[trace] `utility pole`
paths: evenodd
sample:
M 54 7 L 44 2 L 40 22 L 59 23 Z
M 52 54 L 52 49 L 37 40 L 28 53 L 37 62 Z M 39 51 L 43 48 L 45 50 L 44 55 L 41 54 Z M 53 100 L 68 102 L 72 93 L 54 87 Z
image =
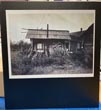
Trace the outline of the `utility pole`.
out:
M 47 24 L 47 56 L 49 57 L 50 56 L 49 47 L 49 39 L 48 41 L 49 35 L 49 24 Z
M 47 39 L 49 36 L 49 24 L 47 24 Z

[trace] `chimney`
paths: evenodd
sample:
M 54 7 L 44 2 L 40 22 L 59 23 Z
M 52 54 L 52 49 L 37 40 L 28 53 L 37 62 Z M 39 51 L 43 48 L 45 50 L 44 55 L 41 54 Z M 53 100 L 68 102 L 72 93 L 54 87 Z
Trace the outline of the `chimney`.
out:
M 83 28 L 80 28 L 81 33 L 83 30 Z

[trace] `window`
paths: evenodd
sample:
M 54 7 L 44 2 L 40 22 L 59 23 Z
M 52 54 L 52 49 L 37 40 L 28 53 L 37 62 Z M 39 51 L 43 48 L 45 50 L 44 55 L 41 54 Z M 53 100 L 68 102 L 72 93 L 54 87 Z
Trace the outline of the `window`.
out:
M 37 50 L 42 50 L 43 48 L 43 44 L 42 43 L 38 43 L 37 46 Z

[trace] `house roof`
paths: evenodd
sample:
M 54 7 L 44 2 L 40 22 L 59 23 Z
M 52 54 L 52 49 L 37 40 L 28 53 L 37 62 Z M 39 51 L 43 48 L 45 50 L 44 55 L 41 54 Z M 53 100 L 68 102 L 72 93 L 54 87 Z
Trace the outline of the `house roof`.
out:
M 93 32 L 93 25 L 95 24 L 90 25 L 87 29 L 88 30 L 86 30 L 75 32 L 70 33 L 71 38 L 74 40 L 79 40 L 86 36 L 87 38 L 87 35 Z
M 78 38 L 82 35 L 83 35 L 85 31 L 77 31 L 79 32 L 73 32 L 69 34 L 71 35 L 69 36 Z
M 39 29 L 28 29 L 28 31 L 26 35 L 26 38 L 33 39 L 71 39 L 70 36 L 69 31 L 65 30 L 49 30 L 48 33 L 48 38 L 47 35 L 47 30 Z
M 91 33 L 93 33 L 94 25 L 93 23 L 92 25 L 90 25 L 84 34 L 85 35 Z

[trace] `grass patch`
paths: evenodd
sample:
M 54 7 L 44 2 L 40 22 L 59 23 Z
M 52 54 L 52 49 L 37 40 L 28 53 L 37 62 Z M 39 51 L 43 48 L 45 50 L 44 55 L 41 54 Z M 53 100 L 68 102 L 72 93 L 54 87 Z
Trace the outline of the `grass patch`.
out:
M 88 56 L 88 60 L 89 58 L 90 57 L 90 59 L 87 63 L 85 60 L 87 57 L 87 55 L 84 55 L 86 54 L 81 52 L 73 53 L 72 54 L 64 51 L 56 50 L 53 54 L 52 53 L 49 57 L 42 53 L 36 53 L 30 57 L 28 55 L 27 49 L 26 47 L 26 51 L 21 51 L 23 50 L 16 48 L 18 49 L 13 48 L 11 51 L 11 60 L 12 74 L 15 75 L 28 75 L 37 74 L 37 75 L 44 74 L 66 74 L 83 73 L 90 73 L 92 72 L 92 68 L 91 66 L 92 62 L 88 62 L 91 60 L 92 56 L 91 58 L 90 56 Z

